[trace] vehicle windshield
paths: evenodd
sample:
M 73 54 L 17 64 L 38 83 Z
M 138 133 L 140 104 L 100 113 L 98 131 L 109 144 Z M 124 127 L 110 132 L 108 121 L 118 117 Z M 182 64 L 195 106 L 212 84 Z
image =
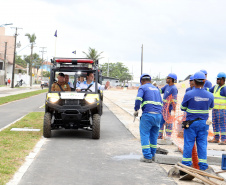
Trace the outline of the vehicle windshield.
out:
M 50 81 L 49 92 L 58 91 L 63 91 L 58 88 L 59 85 L 55 84 L 57 83 L 64 86 L 66 84 L 68 84 L 70 88 L 70 90 L 67 88 L 62 90 L 65 91 L 75 91 L 76 93 L 76 88 L 81 88 L 79 87 L 82 83 L 86 83 L 87 77 L 87 73 L 92 72 L 94 76 L 93 83 L 95 83 L 94 87 L 99 85 L 96 83 L 100 82 L 99 76 L 96 70 L 81 70 L 72 72 L 67 69 L 65 70 L 60 69 L 56 70 L 53 70 L 51 74 Z M 53 85 L 57 85 L 57 88 L 53 90 L 53 88 L 51 91 L 51 89 Z M 97 89 L 95 88 L 94 92 L 90 91 L 88 92 L 91 93 L 97 93 Z M 59 78 L 60 75 L 65 77 L 61 78 Z M 95 80 L 97 76 L 98 80 L 98 81 Z M 84 88 L 83 91 L 85 91 Z

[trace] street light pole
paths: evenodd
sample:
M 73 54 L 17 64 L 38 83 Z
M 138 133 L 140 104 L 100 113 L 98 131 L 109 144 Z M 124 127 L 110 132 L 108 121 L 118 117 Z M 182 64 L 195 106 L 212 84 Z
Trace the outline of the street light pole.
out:
M 4 69 L 3 67 L 4 71 L 4 81 L 6 78 L 6 60 L 7 46 L 7 42 L 5 42 L 5 47 L 4 60 Z
M 14 51 L 13 65 L 12 74 L 12 79 L 11 88 L 14 88 L 14 80 L 15 66 L 16 51 L 16 45 L 17 35 L 18 37 L 17 31 L 18 29 L 22 29 L 23 28 L 14 27 L 12 27 L 16 29 L 15 36 Z
M 42 59 L 41 72 L 41 82 L 43 78 L 43 65 L 44 61 L 43 60 L 43 56 L 44 52 L 47 52 L 43 50 L 47 47 L 39 47 L 42 48 L 42 51 L 39 52 L 42 52 Z

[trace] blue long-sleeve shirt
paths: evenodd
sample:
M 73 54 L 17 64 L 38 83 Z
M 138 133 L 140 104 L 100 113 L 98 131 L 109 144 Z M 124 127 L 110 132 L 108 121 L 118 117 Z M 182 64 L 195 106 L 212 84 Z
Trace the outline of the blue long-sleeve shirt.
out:
M 162 98 L 158 88 L 157 88 L 150 83 L 147 83 L 143 85 L 138 89 L 138 92 L 135 103 L 135 108 L 134 106 L 135 111 L 139 110 L 141 105 L 143 113 L 153 112 L 157 113 L 161 113 L 162 109 Z
M 160 89 L 160 93 L 164 93 L 163 98 L 163 105 L 164 107 L 167 102 L 168 104 L 167 99 L 170 95 L 172 95 L 172 99 L 170 104 L 169 107 L 169 111 L 170 113 L 174 106 L 172 105 L 175 104 L 176 104 L 177 100 L 177 96 L 178 92 L 177 87 L 175 85 L 169 86 L 170 85 L 165 85 L 164 87 Z
M 204 85 L 204 89 L 206 89 L 206 90 L 211 88 L 212 87 L 212 83 L 208 80 L 206 80 Z
M 181 105 L 181 110 L 187 112 L 186 120 L 194 120 L 198 118 L 200 118 L 204 120 L 207 120 L 209 116 L 209 110 L 213 108 L 214 106 L 214 97 L 211 93 L 207 91 L 203 88 L 202 89 L 198 88 L 196 88 L 191 91 L 187 92 L 184 97 L 183 101 Z
M 186 93 L 191 90 L 196 88 L 194 87 L 194 85 L 192 88 L 190 87 L 186 89 Z

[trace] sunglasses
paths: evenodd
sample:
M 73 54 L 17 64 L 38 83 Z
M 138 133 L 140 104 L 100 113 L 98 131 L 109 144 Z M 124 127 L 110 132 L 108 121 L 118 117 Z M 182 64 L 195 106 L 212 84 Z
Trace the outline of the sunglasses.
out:
M 223 78 L 217 78 L 217 80 L 221 80 Z
M 167 77 L 167 79 L 171 79 L 173 78 Z

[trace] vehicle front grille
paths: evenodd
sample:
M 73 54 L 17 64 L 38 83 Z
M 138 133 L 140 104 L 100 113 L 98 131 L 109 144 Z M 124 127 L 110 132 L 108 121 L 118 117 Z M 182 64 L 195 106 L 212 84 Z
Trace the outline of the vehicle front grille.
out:
M 64 100 L 61 100 L 63 106 L 64 105 L 79 105 L 84 106 L 86 104 L 85 100 L 79 100 L 75 99 L 77 100 L 73 99 L 68 99 Z

